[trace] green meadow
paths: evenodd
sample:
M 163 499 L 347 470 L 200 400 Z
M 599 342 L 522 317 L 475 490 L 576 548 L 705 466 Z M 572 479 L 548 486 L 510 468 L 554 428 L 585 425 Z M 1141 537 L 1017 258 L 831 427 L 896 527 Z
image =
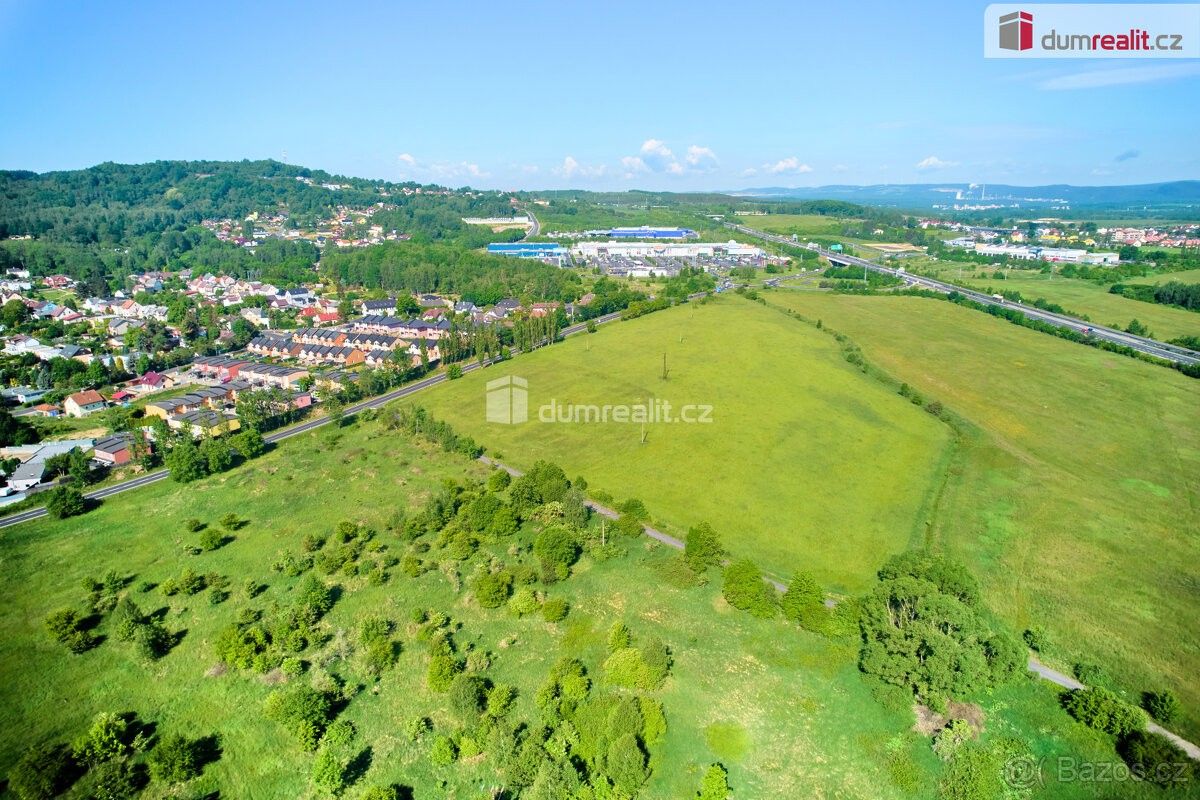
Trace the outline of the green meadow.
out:
M 702 587 L 681 582 L 677 554 L 646 539 L 619 539 L 623 553 L 602 561 L 585 555 L 566 580 L 538 589 L 570 603 L 567 618 L 556 623 L 478 607 L 464 577 L 491 559 L 517 565 L 529 559 L 527 531 L 504 543 L 487 544 L 465 561 L 445 560 L 418 578 L 389 567 L 383 582 L 343 572 L 321 579 L 335 588 L 335 604 L 318 625 L 319 643 L 304 654 L 309 673 L 292 677 L 222 667 L 213 646 L 221 630 L 247 611 L 289 604 L 302 580 L 271 569 L 282 553 L 300 554 L 305 535 L 330 535 L 339 522 L 350 520 L 376 532 L 365 557 L 375 562 L 413 550 L 390 526 L 400 510 L 415 510 L 448 479 L 460 482 L 486 477 L 484 466 L 362 420 L 344 429 L 336 440 L 315 433 L 295 438 L 247 466 L 186 486 L 164 483 L 112 498 L 84 517 L 23 525 L 0 532 L 0 657 L 7 722 L 0 731 L 0 774 L 6 774 L 24 751 L 43 742 L 70 742 L 102 711 L 135 712 L 161 735 L 216 736 L 221 756 L 183 787 L 152 782 L 140 797 L 318 798 L 309 778 L 314 759 L 278 723 L 265 719 L 261 709 L 272 690 L 315 681 L 314 674 L 337 675 L 351 691 L 337 718 L 354 724 L 357 773 L 346 797 L 358 798 L 368 786 L 411 786 L 415 798 L 479 798 L 499 782 L 489 751 L 447 765 L 432 764 L 433 740 L 459 729 L 444 694 L 433 694 L 424 682 L 428 657 L 411 612 L 420 608 L 450 616 L 458 648 L 482 659 L 488 679 L 517 688 L 513 717 L 536 724 L 535 695 L 556 659 L 566 656 L 582 659 L 598 691 L 611 691 L 602 668 L 610 625 L 623 620 L 637 637 L 659 636 L 672 652 L 673 666 L 665 685 L 650 694 L 663 708 L 668 730 L 651 749 L 651 776 L 638 796 L 665 800 L 692 796 L 706 767 L 721 762 L 738 797 L 933 798 L 942 768 L 903 703 L 882 703 L 855 667 L 857 642 L 825 639 L 778 620 L 759 620 L 726 605 L 717 579 Z M 72 655 L 48 636 L 42 622 L 51 611 L 82 604 L 85 582 L 112 570 L 129 581 L 123 592 L 182 638 L 161 660 L 146 662 L 116 636 L 109 618 L 95 630 L 104 640 L 87 653 Z M 1049 685 L 1029 679 L 980 698 L 985 738 L 1017 737 L 1039 758 L 1115 759 L 1111 741 L 1068 718 Z M 400 655 L 376 681 L 362 673 L 353 633 L 368 614 L 393 621 Z M 206 594 L 165 596 L 159 586 L 186 568 L 231 579 L 229 598 L 213 605 Z M 211 525 L 231 511 L 244 523 L 219 550 L 192 553 L 198 534 L 186 532 L 185 520 L 196 517 Z M 1104 785 L 1074 783 L 1061 785 L 1055 797 L 1103 797 Z M 414 741 L 406 733 L 412 720 L 425 717 L 433 729 Z M 239 588 L 248 580 L 261 585 L 253 599 Z M 87 777 L 66 796 L 87 797 Z M 1151 797 L 1156 790 L 1130 787 L 1132 797 Z M 427 558 L 447 558 L 438 548 Z
M 539 458 L 553 457 L 570 475 L 584 474 L 591 488 L 621 501 L 634 497 L 644 501 L 656 523 L 678 535 L 700 522 L 708 522 L 725 536 L 731 549 L 784 580 L 797 568 L 809 569 L 834 592 L 861 592 L 885 558 L 923 540 L 927 510 L 949 453 L 950 433 L 943 424 L 885 388 L 866 379 L 842 359 L 835 341 L 770 309 L 727 296 L 706 304 L 689 304 L 567 340 L 552 347 L 472 374 L 413 400 L 479 440 L 514 466 L 527 467 Z M 542 422 L 538 410 L 551 403 L 580 405 L 649 404 L 667 400 L 677 412 L 686 404 L 711 405 L 711 423 Z M 487 422 L 485 411 L 485 383 L 510 375 L 528 380 L 529 421 L 514 426 Z
M 1087 281 L 1018 270 L 1011 270 L 1007 280 L 990 279 L 990 273 L 972 280 L 963 280 L 964 285 L 995 291 L 1019 291 L 1027 302 L 1042 297 L 1061 306 L 1068 311 L 1086 316 L 1095 323 L 1124 329 L 1135 318 L 1147 326 L 1154 338 L 1166 340 L 1189 335 L 1200 335 L 1200 314 L 1180 308 L 1145 302 L 1109 293 L 1108 286 Z
M 972 565 L 991 604 L 1017 629 L 1044 626 L 1052 643 L 1043 657 L 1068 673 L 1076 662 L 1102 666 L 1114 686 L 1135 701 L 1141 691 L 1167 685 L 1185 701 L 1181 732 L 1194 740 L 1200 735 L 1200 658 L 1195 629 L 1200 603 L 1200 383 L 1168 369 L 1047 336 L 946 302 L 910 297 L 861 297 L 775 290 L 763 295 L 769 302 L 849 335 L 862 349 L 868 361 L 964 418 L 967 430 L 950 469 L 933 528 L 933 540 Z

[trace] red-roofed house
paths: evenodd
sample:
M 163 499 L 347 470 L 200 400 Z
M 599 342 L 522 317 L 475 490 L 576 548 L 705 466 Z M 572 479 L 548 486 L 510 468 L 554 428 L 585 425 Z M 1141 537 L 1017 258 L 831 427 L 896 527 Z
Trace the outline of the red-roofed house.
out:
M 102 410 L 106 405 L 105 399 L 96 390 L 86 390 L 68 396 L 64 403 L 65 413 L 69 416 L 81 418 L 95 411 Z

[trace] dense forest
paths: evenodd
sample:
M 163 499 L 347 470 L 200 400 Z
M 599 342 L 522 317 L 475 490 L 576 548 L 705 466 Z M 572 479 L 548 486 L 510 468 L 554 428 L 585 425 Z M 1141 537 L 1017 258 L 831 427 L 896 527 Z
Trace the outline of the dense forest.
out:
M 391 291 L 425 292 L 432 291 L 459 294 L 465 299 L 480 305 L 490 304 L 507 297 L 571 300 L 581 295 L 581 280 L 575 272 L 531 260 L 511 259 L 444 244 L 424 244 L 416 242 L 387 242 L 374 247 L 349 249 L 327 248 L 321 263 L 322 274 L 332 282 L 342 285 L 359 285 Z

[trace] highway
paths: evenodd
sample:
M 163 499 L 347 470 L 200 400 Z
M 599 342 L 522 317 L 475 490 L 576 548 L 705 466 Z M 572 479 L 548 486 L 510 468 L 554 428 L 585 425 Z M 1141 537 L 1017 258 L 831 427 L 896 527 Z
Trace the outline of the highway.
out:
M 532 211 L 527 206 L 523 209 L 531 222 L 531 226 L 524 236 L 523 236 L 521 241 L 527 241 L 539 235 L 540 231 L 540 223 Z
M 346 407 L 344 415 L 348 417 L 370 408 L 378 408 L 392 401 L 406 397 L 448 380 L 446 373 L 438 373 L 372 398 L 364 400 Z M 134 478 L 86 493 L 84 498 L 98 500 L 158 482 L 168 477 L 170 471 L 164 468 L 152 471 Z M 328 417 L 320 417 L 269 433 L 263 437 L 267 443 L 277 443 L 294 436 L 312 431 L 328 423 Z M 6 517 L 0 518 L 0 529 L 48 516 L 45 508 L 35 508 Z M 565 337 L 586 331 L 586 321 L 565 327 L 559 334 Z M 464 374 L 494 363 L 495 358 L 482 363 L 474 362 L 461 364 Z M 612 322 L 620 318 L 620 311 L 596 317 L 593 321 L 598 325 Z
M 1080 333 L 1118 345 L 1129 347 L 1139 352 L 1175 363 L 1189 365 L 1200 364 L 1200 353 L 1189 349 L 1107 327 L 1066 315 L 1043 310 L 1027 304 L 996 298 L 991 295 L 936 279 L 916 275 L 880 265 L 862 258 L 816 248 L 814 251 L 839 264 L 857 266 L 903 279 L 907 284 L 947 294 L 957 292 L 971 300 L 986 306 L 994 306 L 1016 310 L 1028 318 Z M 727 227 L 756 238 L 793 247 L 802 247 L 788 238 L 733 223 L 726 223 Z

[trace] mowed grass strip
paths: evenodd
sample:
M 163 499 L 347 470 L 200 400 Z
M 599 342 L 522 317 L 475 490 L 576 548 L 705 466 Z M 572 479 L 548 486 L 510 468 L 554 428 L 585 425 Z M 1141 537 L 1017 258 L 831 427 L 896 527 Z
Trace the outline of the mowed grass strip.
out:
M 1017 628 L 1044 625 L 1052 645 L 1048 658 L 1068 671 L 1077 662 L 1098 663 L 1134 701 L 1141 690 L 1168 687 L 1180 695 L 1187 710 L 1180 728 L 1193 741 L 1200 735 L 1200 655 L 1195 625 L 1200 615 L 1200 409 L 1200 383 L 1168 369 L 1068 342 L 940 301 L 906 297 L 857 297 L 781 291 L 764 294 L 770 303 L 797 311 L 851 336 L 871 362 L 966 418 L 983 433 L 965 444 L 951 475 L 937 522 L 937 535 L 946 548 L 970 562 L 985 585 L 988 602 Z
M 846 364 L 834 340 L 761 305 L 730 296 L 705 305 L 691 304 L 607 327 L 442 385 L 413 399 L 521 468 L 542 457 L 559 462 L 570 475 L 585 474 L 592 489 L 645 501 L 654 519 L 677 533 L 707 521 L 723 535 L 733 553 L 755 559 L 763 568 L 785 578 L 795 569 L 808 568 L 831 590 L 857 592 L 867 587 L 880 563 L 923 536 L 922 506 L 935 483 L 951 435 L 945 425 Z M 686 403 L 712 405 L 711 424 L 540 422 L 538 409 L 551 403 L 584 405 L 645 404 L 651 399 L 669 401 L 678 413 Z M 529 421 L 512 425 L 488 423 L 485 411 L 485 383 L 510 375 L 528 380 Z M 661 378 L 665 354 L 668 378 Z

